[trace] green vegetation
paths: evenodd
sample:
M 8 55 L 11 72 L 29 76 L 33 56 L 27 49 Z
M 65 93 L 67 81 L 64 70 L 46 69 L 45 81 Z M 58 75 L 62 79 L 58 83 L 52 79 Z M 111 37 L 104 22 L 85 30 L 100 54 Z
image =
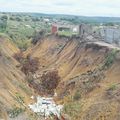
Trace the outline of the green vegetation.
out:
M 3 15 L 1 16 L 0 17 L 0 32 L 5 32 L 6 31 L 8 18 L 7 15 Z
M 115 57 L 118 51 L 115 49 L 113 50 L 109 53 L 108 54 L 105 60 L 105 62 L 103 66 L 103 69 L 109 68 L 113 63 L 115 59 Z
M 74 95 L 73 98 L 75 100 L 79 100 L 81 98 L 81 94 L 79 90 L 77 90 Z
M 106 26 L 114 26 L 115 24 L 111 22 L 103 24 Z
M 45 31 L 43 30 L 37 32 L 36 30 L 33 36 L 33 38 L 31 42 L 33 43 L 31 44 L 35 44 L 34 45 L 45 36 Z
M 14 106 L 12 110 L 11 108 L 8 112 L 10 118 L 14 118 L 17 117 L 17 116 L 25 111 L 25 109 L 18 107 Z
M 10 39 L 10 38 L 7 34 L 3 33 L 0 33 L 0 37 L 8 39 Z
M 21 84 L 19 86 L 23 91 L 29 95 L 32 95 L 31 92 L 32 91 L 25 86 L 27 85 Z
M 72 120 L 76 120 L 80 119 L 80 115 L 79 117 L 81 109 L 82 106 L 80 102 L 71 102 L 64 105 L 64 110 L 63 111 L 64 113 L 69 115 L 71 119 Z
M 15 42 L 20 49 L 24 51 L 25 50 L 29 47 L 31 46 L 31 40 L 16 40 L 16 42 Z
M 34 35 L 35 30 L 36 31 L 39 31 L 44 29 L 46 32 L 46 33 L 50 32 L 50 25 L 46 22 L 45 22 L 43 18 L 39 16 L 33 16 L 26 13 L 27 14 L 17 13 L 19 14 L 11 13 L 0 13 L 0 33 L 3 33 L 9 36 L 18 47 L 23 50 L 26 50 L 30 45 L 31 40 Z
M 85 17 L 81 16 L 63 15 L 51 15 L 45 14 L 27 13 L 0 13 L 0 33 L 3 33 L 9 36 L 20 49 L 25 50 L 30 46 L 30 42 L 34 36 L 35 31 L 39 31 L 44 30 L 45 32 L 45 34 L 47 34 L 51 32 L 51 25 L 56 22 L 63 24 L 63 23 L 73 25 L 78 25 L 81 23 L 86 23 L 94 25 L 100 25 L 102 22 L 104 25 L 108 25 L 112 26 L 118 24 L 118 25 L 120 24 L 119 20 L 120 22 L 119 18 L 115 18 L 99 17 Z M 72 32 L 70 31 L 60 31 L 58 34 L 61 36 L 70 37 L 72 36 Z M 45 19 L 48 19 L 48 21 L 45 21 Z
M 109 90 L 113 90 L 111 91 L 116 90 L 118 84 L 112 84 L 109 89 Z
M 58 34 L 59 36 L 70 37 L 72 36 L 72 32 L 70 31 L 59 31 Z
M 16 93 L 16 101 L 22 105 L 23 105 L 24 101 L 24 97 L 23 97 L 18 93 Z

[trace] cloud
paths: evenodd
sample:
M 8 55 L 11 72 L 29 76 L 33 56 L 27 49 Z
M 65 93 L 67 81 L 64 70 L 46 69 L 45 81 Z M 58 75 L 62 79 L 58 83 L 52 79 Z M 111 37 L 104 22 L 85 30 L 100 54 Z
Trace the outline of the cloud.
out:
M 120 0 L 0 0 L 0 11 L 9 11 L 16 12 L 14 11 L 21 12 L 36 12 L 43 13 L 66 14 L 82 15 L 87 16 L 119 16 L 120 18 L 120 12 L 119 14 L 120 8 Z

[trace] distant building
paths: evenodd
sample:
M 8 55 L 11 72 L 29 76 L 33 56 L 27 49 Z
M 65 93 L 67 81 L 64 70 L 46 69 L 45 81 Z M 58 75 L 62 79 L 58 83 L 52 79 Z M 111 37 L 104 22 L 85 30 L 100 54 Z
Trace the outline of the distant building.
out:
M 57 25 L 52 25 L 51 29 L 51 33 L 54 34 L 61 32 L 68 32 L 72 34 L 78 34 L 79 32 L 79 26 L 71 25 L 59 25 L 55 24 Z
M 49 22 L 50 20 L 46 18 L 47 19 L 44 19 L 45 22 Z
M 91 26 L 87 24 L 80 24 L 79 27 L 79 34 L 80 36 L 84 36 L 89 35 L 93 33 L 92 26 Z
M 52 25 L 51 32 L 52 34 L 56 34 L 58 30 L 57 26 L 56 25 Z
M 55 33 L 60 34 L 64 34 L 70 36 L 75 35 L 84 37 L 82 36 L 85 36 L 92 35 L 93 33 L 93 31 L 92 26 L 91 26 L 87 24 L 73 25 L 63 25 L 56 24 L 52 25 L 52 26 L 51 30 L 52 34 L 57 34 Z
M 120 44 L 120 28 L 110 27 L 102 27 L 104 28 L 100 29 L 100 33 L 101 37 L 104 41 L 112 44 L 112 43 L 119 44 Z

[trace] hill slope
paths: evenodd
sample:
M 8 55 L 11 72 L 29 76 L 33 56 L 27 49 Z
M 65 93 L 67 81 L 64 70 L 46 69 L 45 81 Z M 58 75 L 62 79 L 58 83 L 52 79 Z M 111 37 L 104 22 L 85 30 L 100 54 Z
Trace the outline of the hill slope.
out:
M 41 65 L 39 66 L 39 70 L 36 74 L 38 75 L 43 73 L 43 71 L 47 71 L 51 70 L 56 69 L 59 71 L 59 75 L 61 76 L 61 82 L 57 88 L 58 100 L 61 100 L 65 105 L 64 112 L 68 114 L 71 118 L 73 120 L 119 120 L 120 118 L 119 114 L 120 110 L 119 108 L 120 106 L 119 102 L 120 98 L 119 92 L 120 88 L 119 83 L 120 83 L 119 78 L 120 80 L 120 53 L 118 48 L 118 51 L 116 47 L 112 47 L 111 48 L 109 44 L 101 44 L 94 42 L 81 42 L 77 39 L 73 39 L 69 40 L 65 38 L 60 38 L 52 36 L 48 37 L 43 40 L 30 50 L 26 52 L 31 54 L 34 57 L 38 57 Z
M 0 37 L 0 119 L 8 119 L 8 111 L 14 109 L 15 106 L 20 107 L 20 105 L 22 102 L 22 96 L 25 105 L 29 100 L 31 93 L 29 89 L 25 83 L 25 75 L 17 68 L 15 67 L 19 64 L 18 63 L 13 57 L 14 54 L 19 51 L 16 47 L 11 41 L 4 37 Z

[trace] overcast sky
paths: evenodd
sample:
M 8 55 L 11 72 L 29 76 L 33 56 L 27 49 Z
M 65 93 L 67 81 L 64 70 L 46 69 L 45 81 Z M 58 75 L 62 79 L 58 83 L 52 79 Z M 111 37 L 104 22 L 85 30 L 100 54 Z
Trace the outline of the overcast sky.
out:
M 34 12 L 43 13 L 60 14 L 70 14 L 75 15 L 92 16 L 105 16 L 116 17 L 120 17 L 120 0 L 0 0 L 0 11 L 3 12 Z

